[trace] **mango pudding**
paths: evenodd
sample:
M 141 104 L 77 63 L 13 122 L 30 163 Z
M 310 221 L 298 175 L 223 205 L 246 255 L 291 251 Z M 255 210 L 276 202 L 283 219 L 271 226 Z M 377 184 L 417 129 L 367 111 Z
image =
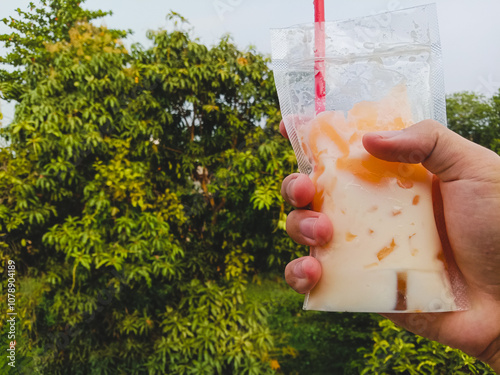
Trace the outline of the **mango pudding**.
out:
M 442 253 L 442 249 L 434 218 L 432 196 L 432 176 L 422 165 L 383 161 L 367 153 L 362 144 L 362 135 L 369 131 L 400 130 L 412 124 L 411 111 L 406 99 L 406 90 L 404 86 L 395 88 L 389 96 L 377 102 L 358 102 L 346 115 L 341 111 L 322 112 L 309 123 L 298 130 L 302 147 L 314 168 L 310 176 L 317 189 L 311 209 L 327 214 L 334 226 L 333 240 L 325 246 L 312 248 L 312 253 L 322 264 L 322 278 L 306 298 L 304 307 L 311 310 L 389 312 L 424 312 L 457 310 Z

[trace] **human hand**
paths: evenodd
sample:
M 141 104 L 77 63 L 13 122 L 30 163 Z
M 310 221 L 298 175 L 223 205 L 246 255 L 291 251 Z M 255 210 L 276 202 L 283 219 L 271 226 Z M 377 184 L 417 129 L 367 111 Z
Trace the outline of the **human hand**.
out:
M 491 365 L 494 370 L 500 373 L 500 156 L 465 139 L 436 122 L 427 120 L 401 131 L 369 133 L 364 136 L 363 144 L 367 151 L 377 158 L 389 161 L 420 163 L 438 177 L 442 200 L 442 212 L 437 214 L 445 217 L 442 226 L 438 228 L 441 238 L 448 238 L 450 247 L 458 267 L 468 286 L 469 310 L 459 312 L 410 314 L 404 313 L 392 313 L 383 315 L 411 332 L 459 349 Z M 325 214 L 299 208 L 288 215 L 287 232 L 296 242 L 310 246 L 323 245 L 334 236 L 334 228 Z M 285 277 L 288 284 L 299 293 L 305 293 L 312 289 L 321 277 L 321 266 L 315 258 L 308 256 L 291 261 L 285 269 Z M 316 188 L 306 175 L 294 174 L 284 179 L 281 190 L 284 200 L 296 207 L 303 208 L 311 204 Z M 286 133 L 282 122 L 280 129 L 285 137 Z

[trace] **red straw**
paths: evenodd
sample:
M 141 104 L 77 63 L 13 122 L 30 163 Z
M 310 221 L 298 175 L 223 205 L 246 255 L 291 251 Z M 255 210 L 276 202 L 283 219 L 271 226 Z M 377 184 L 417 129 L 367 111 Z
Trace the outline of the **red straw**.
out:
M 315 71 L 315 104 L 316 114 L 325 111 L 325 98 L 326 94 L 325 73 L 325 64 L 324 60 L 325 54 L 325 21 L 324 0 L 314 0 L 315 16 L 315 63 L 314 67 Z

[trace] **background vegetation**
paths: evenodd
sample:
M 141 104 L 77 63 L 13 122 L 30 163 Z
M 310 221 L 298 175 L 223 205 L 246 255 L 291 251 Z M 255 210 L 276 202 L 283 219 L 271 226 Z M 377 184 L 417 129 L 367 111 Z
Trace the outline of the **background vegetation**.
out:
M 6 356 L 0 356 L 1 373 L 52 374 L 331 374 L 379 373 L 430 374 L 490 373 L 487 366 L 459 352 L 408 333 L 373 314 L 330 314 L 302 311 L 302 297 L 285 287 L 282 276 L 285 263 L 308 250 L 293 243 L 284 231 L 287 208 L 279 195 L 280 180 L 297 169 L 293 152 L 278 131 L 280 116 L 269 60 L 254 50 L 238 50 L 227 37 L 211 48 L 193 39 L 184 18 L 172 12 L 170 29 L 149 32 L 152 48 L 135 45 L 128 51 L 121 42 L 128 32 L 97 26 L 92 22 L 107 13 L 82 9 L 82 0 L 46 0 L 33 5 L 16 18 L 2 20 L 12 31 L 0 37 L 9 52 L 0 58 L 0 90 L 2 99 L 17 102 L 14 120 L 2 128 L 0 134 L 7 146 L 0 150 L 0 261 L 5 274 L 7 259 L 16 261 L 17 356 L 15 369 L 8 367 Z M 449 126 L 464 136 L 500 153 L 500 93 L 488 99 L 472 93 L 457 93 L 448 99 Z M 2 277 L 2 301 L 6 300 L 6 277 Z M 2 334 L 2 348 L 8 347 L 6 334 Z M 3 319 L 0 326 L 4 333 L 7 327 Z

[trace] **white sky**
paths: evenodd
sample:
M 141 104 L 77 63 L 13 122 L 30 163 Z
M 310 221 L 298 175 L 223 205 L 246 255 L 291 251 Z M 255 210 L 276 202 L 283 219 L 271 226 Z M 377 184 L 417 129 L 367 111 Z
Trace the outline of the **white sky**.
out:
M 177 12 L 189 20 L 194 29 L 194 33 L 203 43 L 214 44 L 225 33 L 230 33 L 238 46 L 242 49 L 252 44 L 259 52 L 270 54 L 270 28 L 284 27 L 299 23 L 311 22 L 313 17 L 313 0 L 88 0 L 82 5 L 88 9 L 113 10 L 113 15 L 103 20 L 108 27 L 133 30 L 134 34 L 130 37 L 127 44 L 133 42 L 148 43 L 145 35 L 147 30 L 169 27 L 164 16 L 171 10 Z M 500 86 L 500 0 L 436 0 L 439 20 L 444 62 L 446 92 L 450 93 L 464 90 L 477 91 L 489 96 L 497 92 Z M 433 0 L 325 0 L 326 20 L 334 20 L 356 17 L 429 3 Z M 0 0 L 0 18 L 15 14 L 14 9 L 18 7 L 25 9 L 31 0 Z M 5 121 L 10 121 L 12 114 L 12 108 L 2 103 Z M 0 25 L 0 34 L 8 31 Z

